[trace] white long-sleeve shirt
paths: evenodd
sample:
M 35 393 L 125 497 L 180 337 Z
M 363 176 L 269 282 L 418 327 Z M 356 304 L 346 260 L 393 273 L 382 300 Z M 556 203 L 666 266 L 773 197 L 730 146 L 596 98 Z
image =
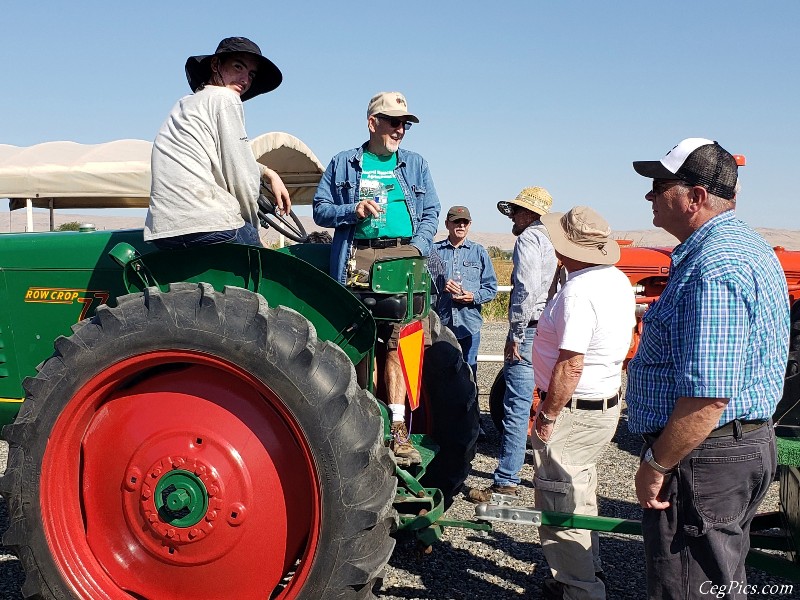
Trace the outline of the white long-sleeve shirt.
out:
M 246 134 L 242 101 L 236 92 L 221 86 L 209 86 L 178 101 L 163 124 L 154 142 L 151 160 L 152 179 L 150 204 L 145 223 L 144 239 L 149 240 L 202 232 L 222 231 L 240 228 L 246 221 L 258 227 L 257 202 L 259 194 L 260 172 Z

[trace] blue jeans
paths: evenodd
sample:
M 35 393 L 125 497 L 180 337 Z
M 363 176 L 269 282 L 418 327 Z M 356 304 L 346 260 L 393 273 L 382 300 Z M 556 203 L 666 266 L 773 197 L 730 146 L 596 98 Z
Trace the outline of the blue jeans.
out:
M 464 360 L 470 367 L 472 369 L 474 377 L 477 383 L 477 358 L 480 341 L 480 330 L 475 334 L 458 339 L 459 344 L 461 347 Z
M 212 232 L 203 232 L 153 240 L 153 242 L 160 250 L 175 249 L 180 249 L 228 242 L 256 246 L 262 246 L 259 236 L 257 228 L 250 223 L 246 223 L 238 229 Z
M 660 494 L 671 503 L 666 510 L 643 509 L 642 525 L 647 572 L 648 598 L 655 600 L 673 600 L 705 597 L 712 585 L 725 586 L 728 600 L 743 600 L 747 597 L 744 561 L 749 549 L 749 531 L 752 520 L 774 477 L 777 463 L 774 432 L 770 421 L 766 425 L 753 431 L 706 439 L 687 455 L 664 481 Z M 648 446 L 655 438 L 644 435 Z
M 509 486 L 519 485 L 520 481 L 518 474 L 524 463 L 526 445 L 530 412 L 534 389 L 534 378 L 531 360 L 533 340 L 536 332 L 536 327 L 528 327 L 525 332 L 525 340 L 518 349 L 521 360 L 506 360 L 503 368 L 506 390 L 504 401 L 503 433 L 500 442 L 498 466 L 494 473 L 494 481 L 496 485 Z

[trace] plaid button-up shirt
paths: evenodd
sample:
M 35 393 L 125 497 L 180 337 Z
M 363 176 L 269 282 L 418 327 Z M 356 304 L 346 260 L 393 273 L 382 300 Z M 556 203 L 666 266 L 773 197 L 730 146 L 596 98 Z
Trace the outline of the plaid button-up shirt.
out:
M 735 419 L 769 419 L 781 397 L 789 343 L 789 312 L 787 283 L 775 253 L 762 238 L 734 216 L 731 210 L 711 219 L 673 250 L 668 284 L 658 300 L 645 314 L 643 335 L 636 355 L 628 367 L 628 385 L 626 393 L 630 430 L 635 433 L 657 432 L 666 424 L 679 397 L 727 398 L 729 402 L 718 424 L 723 425 Z

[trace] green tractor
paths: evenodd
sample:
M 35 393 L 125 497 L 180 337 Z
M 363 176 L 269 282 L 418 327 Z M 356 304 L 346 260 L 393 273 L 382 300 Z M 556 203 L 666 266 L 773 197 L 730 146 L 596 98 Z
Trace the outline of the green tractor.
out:
M 375 263 L 370 289 L 357 297 L 327 275 L 329 245 L 299 244 L 276 250 L 229 244 L 167 252 L 152 251 L 138 230 L 3 235 L 0 239 L 0 390 L 4 439 L 9 443 L 8 465 L 0 489 L 9 506 L 10 524 L 2 543 L 19 556 L 26 577 L 22 592 L 28 598 L 131 599 L 371 599 L 395 544 L 394 535 L 405 531 L 426 548 L 441 535 L 444 523 L 488 530 L 488 524 L 445 521 L 442 516 L 466 478 L 475 452 L 479 416 L 475 384 L 454 337 L 429 310 L 430 283 L 424 259 L 396 259 Z M 380 400 L 380 374 L 358 383 L 355 366 L 375 361 L 377 332 L 389 321 L 407 321 L 430 318 L 432 343 L 408 381 L 421 377 L 420 407 L 411 414 L 412 440 L 423 456 L 421 465 L 401 469 L 391 455 L 388 414 Z

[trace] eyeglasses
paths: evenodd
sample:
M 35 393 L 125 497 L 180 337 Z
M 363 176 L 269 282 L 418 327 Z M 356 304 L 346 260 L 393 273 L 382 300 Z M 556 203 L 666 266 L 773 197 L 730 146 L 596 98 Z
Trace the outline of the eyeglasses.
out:
M 470 224 L 470 221 L 466 219 L 458 219 L 456 220 L 451 220 L 450 223 L 452 223 L 457 226 L 466 226 Z
M 682 180 L 653 180 L 652 191 L 653 195 L 657 195 L 662 194 L 677 185 L 689 185 Z
M 382 114 L 378 114 L 374 117 L 385 121 L 389 124 L 391 128 L 396 129 L 402 125 L 404 130 L 410 129 L 413 123 L 411 121 L 403 120 L 399 118 L 395 117 L 390 117 Z

